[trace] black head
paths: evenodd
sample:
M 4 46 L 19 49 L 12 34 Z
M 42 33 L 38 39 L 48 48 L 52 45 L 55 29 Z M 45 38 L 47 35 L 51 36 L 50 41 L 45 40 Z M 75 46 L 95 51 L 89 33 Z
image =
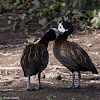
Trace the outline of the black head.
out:
M 65 21 L 61 22 L 58 26 L 58 28 L 59 32 L 63 34 L 64 35 L 66 36 L 64 37 L 68 37 L 71 33 L 72 35 L 73 30 L 73 26 L 70 22 Z
M 52 41 L 56 39 L 59 35 L 59 31 L 55 28 L 51 28 L 44 36 L 44 38 L 48 40 L 48 41 Z

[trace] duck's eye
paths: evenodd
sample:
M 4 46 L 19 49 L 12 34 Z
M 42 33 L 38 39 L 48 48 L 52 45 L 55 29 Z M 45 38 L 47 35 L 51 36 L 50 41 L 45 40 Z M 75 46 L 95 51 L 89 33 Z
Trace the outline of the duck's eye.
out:
M 61 26 L 60 27 L 61 29 Z

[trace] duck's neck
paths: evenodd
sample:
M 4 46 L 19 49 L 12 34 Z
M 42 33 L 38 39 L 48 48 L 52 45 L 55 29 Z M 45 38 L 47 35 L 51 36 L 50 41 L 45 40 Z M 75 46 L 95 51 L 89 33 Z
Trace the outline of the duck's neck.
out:
M 67 40 L 68 36 L 73 32 L 68 31 L 70 32 L 64 32 L 63 35 Z
M 62 41 L 67 39 L 64 35 L 60 34 L 56 40 L 59 39 L 57 40 L 62 40 Z
M 41 40 L 40 39 L 39 44 L 43 44 L 46 48 L 47 49 L 49 41 L 47 40 L 45 36 L 43 36 Z
M 53 44 L 54 46 L 59 45 L 59 47 L 62 43 L 66 41 L 66 38 L 62 35 L 60 34 L 56 40 L 55 40 Z
M 59 34 L 58 39 L 55 40 L 59 40 L 62 41 L 67 40 L 68 36 L 72 33 L 68 32 L 64 32 L 63 34 Z

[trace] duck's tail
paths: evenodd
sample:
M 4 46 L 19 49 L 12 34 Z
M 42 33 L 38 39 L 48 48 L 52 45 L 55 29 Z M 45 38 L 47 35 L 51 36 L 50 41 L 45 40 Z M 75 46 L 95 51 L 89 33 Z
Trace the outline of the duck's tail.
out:
M 92 66 L 92 70 L 91 70 L 93 74 L 98 74 L 98 72 L 95 66 L 93 64 Z

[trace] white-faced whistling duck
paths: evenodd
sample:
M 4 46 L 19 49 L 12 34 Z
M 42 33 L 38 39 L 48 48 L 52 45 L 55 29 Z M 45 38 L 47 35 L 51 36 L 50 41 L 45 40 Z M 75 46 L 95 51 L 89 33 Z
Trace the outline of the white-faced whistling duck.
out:
M 68 42 L 70 41 L 66 40 L 68 37 L 73 31 L 73 27 L 71 23 L 66 21 L 63 22 L 62 22 L 58 25 L 58 29 L 61 34 L 60 33 L 58 37 L 54 42 L 54 46 L 53 51 L 54 55 L 58 60 L 60 62 L 72 72 L 72 77 L 73 75 L 72 82 L 70 85 L 71 86 L 67 86 L 63 88 L 76 88 L 80 87 L 80 82 L 81 76 L 80 71 L 90 71 L 94 74 L 98 74 L 98 72 L 95 67 L 87 53 L 77 44 L 73 42 Z M 75 76 L 74 71 L 77 71 L 78 73 L 78 83 L 75 87 L 74 82 Z
M 31 90 L 30 85 L 30 76 L 38 74 L 39 85 L 38 89 L 39 89 L 43 88 L 41 87 L 40 76 L 41 72 L 46 68 L 48 63 L 48 57 L 49 59 L 48 54 L 48 53 L 47 49 L 49 41 L 53 41 L 54 40 L 58 37 L 59 33 L 57 29 L 55 28 L 51 28 L 41 39 L 38 43 L 34 44 L 31 44 L 27 45 L 23 51 L 21 59 L 21 66 L 23 70 L 25 78 L 26 77 L 28 77 L 27 88 L 23 89 L 24 90 Z

